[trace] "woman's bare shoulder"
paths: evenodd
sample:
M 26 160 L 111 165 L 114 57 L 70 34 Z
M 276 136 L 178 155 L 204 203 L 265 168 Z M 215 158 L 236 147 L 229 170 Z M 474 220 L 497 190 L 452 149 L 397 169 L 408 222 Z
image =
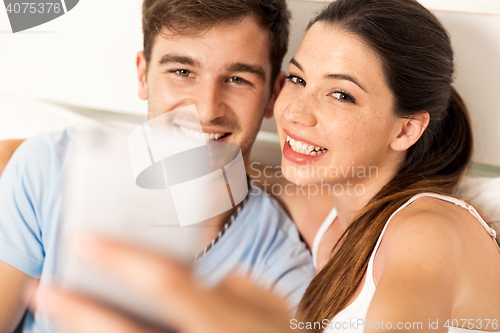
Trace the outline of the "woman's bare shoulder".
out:
M 459 271 L 462 256 L 464 229 L 461 225 L 465 219 L 469 218 L 466 211 L 462 212 L 456 209 L 456 205 L 431 197 L 424 197 L 416 200 L 393 216 L 386 228 L 375 261 L 375 275 L 376 281 L 385 268 L 392 265 L 413 265 L 430 267 L 434 265 L 451 270 Z
M 486 251 L 497 251 L 491 238 L 482 224 L 467 210 L 453 203 L 433 197 L 423 197 L 416 200 L 411 204 L 395 214 L 387 226 L 375 259 L 375 275 L 377 279 L 387 265 L 396 264 L 410 260 L 421 261 L 421 265 L 429 265 L 433 262 L 437 265 L 446 266 L 447 269 L 458 270 L 466 266 L 469 258 L 473 257 L 472 252 Z M 429 260 L 434 257 L 435 261 Z
M 468 210 L 457 204 L 434 197 L 426 196 L 417 199 L 411 204 L 394 215 L 387 227 L 384 237 L 391 238 L 396 235 L 405 234 L 422 241 L 422 237 L 426 238 L 430 237 L 445 238 L 450 242 L 454 241 L 456 242 L 465 239 L 472 230 L 482 230 L 486 231 L 479 221 Z M 448 242 L 444 238 L 442 242 Z

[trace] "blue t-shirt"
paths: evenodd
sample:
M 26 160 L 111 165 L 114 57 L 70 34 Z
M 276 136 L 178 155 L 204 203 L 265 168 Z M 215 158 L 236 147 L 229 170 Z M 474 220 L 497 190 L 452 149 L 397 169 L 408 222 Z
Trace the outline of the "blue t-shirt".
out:
M 41 283 L 48 282 L 56 275 L 57 233 L 60 216 L 62 196 L 61 187 L 65 166 L 68 162 L 68 149 L 74 129 L 67 129 L 60 132 L 40 135 L 23 143 L 13 155 L 0 179 L 0 260 L 5 262 L 31 276 L 40 279 Z M 195 271 L 200 278 L 211 283 L 216 283 L 235 270 L 245 273 L 257 284 L 275 291 L 286 299 L 292 309 L 296 307 L 309 283 L 315 274 L 311 256 L 293 223 L 288 216 L 276 202 L 257 188 L 252 186 L 246 204 L 232 224 L 216 244 L 202 257 L 195 264 Z M 38 313 L 28 313 L 23 332 L 54 332 L 48 320 Z

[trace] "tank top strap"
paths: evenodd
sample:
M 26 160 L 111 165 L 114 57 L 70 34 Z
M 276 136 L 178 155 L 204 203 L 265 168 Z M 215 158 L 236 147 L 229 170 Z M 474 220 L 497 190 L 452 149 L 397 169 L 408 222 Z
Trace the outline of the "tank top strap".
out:
M 401 210 L 406 207 L 419 198 L 428 196 L 437 198 L 446 201 L 451 202 L 462 207 L 466 209 L 481 223 L 488 233 L 492 236 L 495 243 L 500 250 L 499 244 L 495 241 L 496 235 L 496 231 L 488 225 L 476 210 L 475 208 L 464 201 L 453 197 L 438 194 L 434 193 L 429 193 L 420 193 L 412 197 L 392 214 L 387 221 L 379 237 L 372 253 L 370 257 L 367 269 L 367 282 L 374 286 L 373 273 L 374 258 L 377 251 L 380 245 L 382 238 L 389 223 L 392 218 L 396 214 Z
M 313 260 L 313 264 L 315 269 L 317 268 L 317 258 L 319 246 L 322 239 L 324 235 L 328 229 L 330 227 L 337 216 L 337 212 L 335 207 L 332 208 L 332 209 L 325 219 L 322 223 L 315 236 L 313 242 L 311 250 Z
M 494 238 L 496 238 L 496 232 L 493 228 L 488 225 L 474 207 L 469 204 L 463 200 L 459 199 L 449 196 L 441 195 L 433 193 L 422 193 L 426 196 L 430 196 L 438 198 L 445 201 L 451 202 L 464 208 L 468 210 L 482 225 L 490 235 Z

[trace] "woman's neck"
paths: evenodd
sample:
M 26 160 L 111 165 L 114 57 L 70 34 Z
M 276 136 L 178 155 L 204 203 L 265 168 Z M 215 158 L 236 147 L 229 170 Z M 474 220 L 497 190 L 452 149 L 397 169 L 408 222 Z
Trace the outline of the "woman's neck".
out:
M 337 223 L 339 223 L 342 231 L 345 231 L 358 215 L 361 210 L 366 207 L 372 198 L 388 183 L 392 180 L 397 171 L 391 166 L 384 166 L 382 167 L 378 167 L 376 177 L 361 178 L 348 180 L 342 183 L 343 190 L 341 194 L 337 194 L 338 192 L 332 191 L 332 198 L 337 211 Z

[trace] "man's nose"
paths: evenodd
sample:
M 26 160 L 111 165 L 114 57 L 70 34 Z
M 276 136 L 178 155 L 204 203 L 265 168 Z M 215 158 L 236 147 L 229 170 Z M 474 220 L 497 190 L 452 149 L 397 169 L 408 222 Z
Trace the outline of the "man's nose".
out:
M 224 93 L 223 89 L 220 84 L 214 82 L 205 84 L 200 88 L 198 96 L 196 99 L 196 104 L 199 118 L 202 124 L 208 123 L 217 118 L 223 117 L 225 114 L 227 105 L 224 102 Z

